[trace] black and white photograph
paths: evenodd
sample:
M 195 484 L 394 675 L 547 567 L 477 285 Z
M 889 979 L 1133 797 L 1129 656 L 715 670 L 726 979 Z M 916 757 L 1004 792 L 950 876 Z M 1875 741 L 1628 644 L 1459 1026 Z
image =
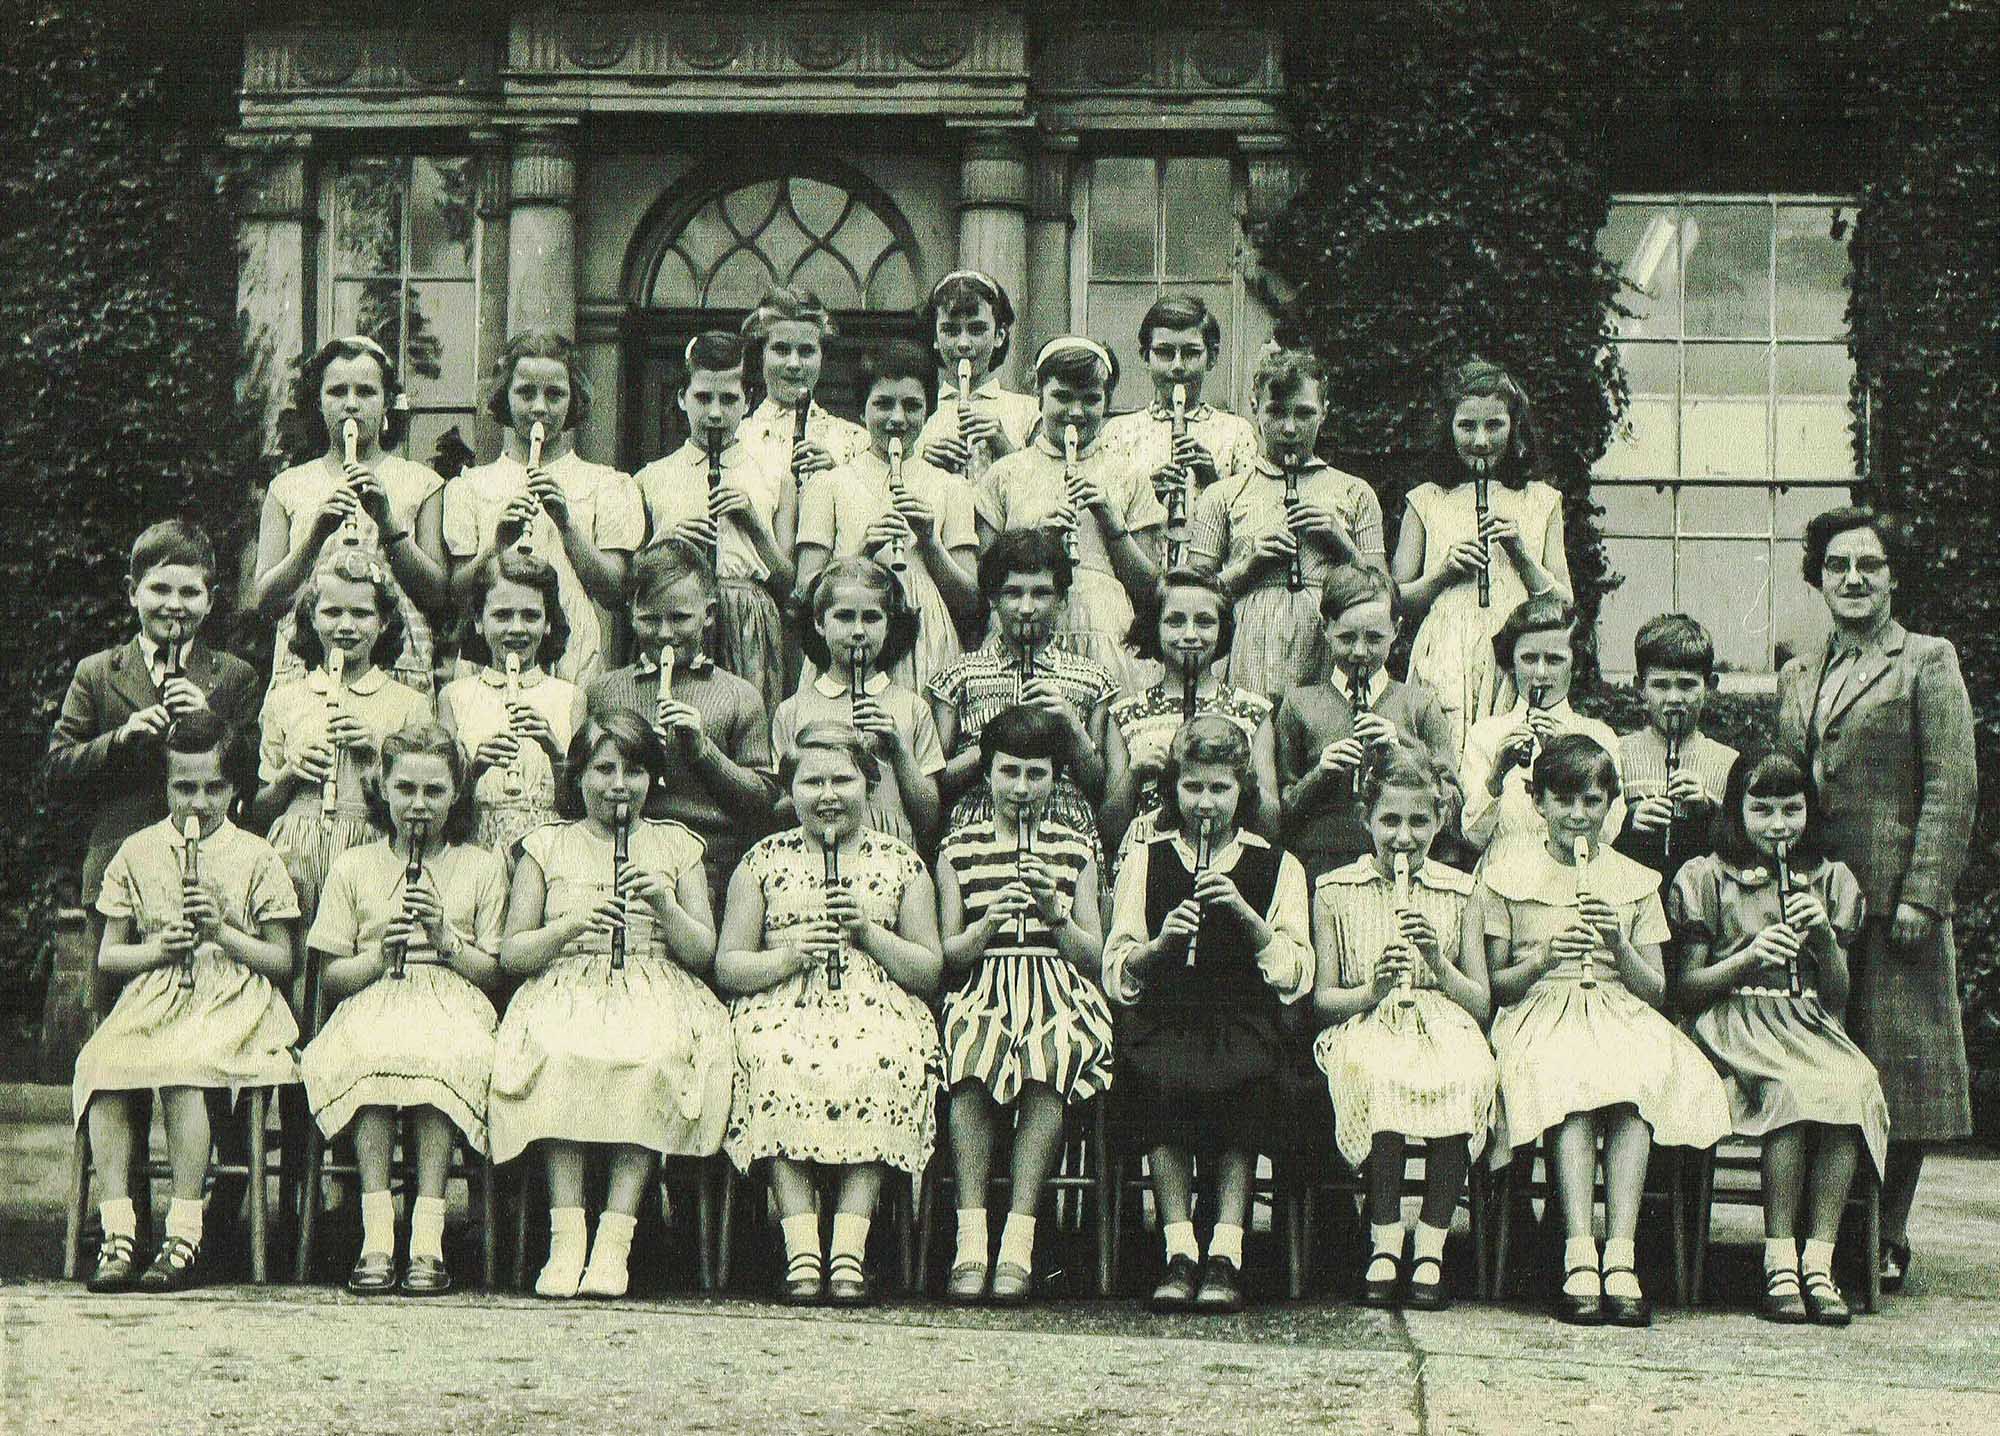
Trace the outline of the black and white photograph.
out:
M 1968 1436 L 2000 1427 L 2000 0 L 449 0 L 0 0 L 0 467 L 9 488 L 0 574 L 0 1342 L 0 1431 L 36 1436 L 638 1431 L 1113 1436 L 1289 1432 Z

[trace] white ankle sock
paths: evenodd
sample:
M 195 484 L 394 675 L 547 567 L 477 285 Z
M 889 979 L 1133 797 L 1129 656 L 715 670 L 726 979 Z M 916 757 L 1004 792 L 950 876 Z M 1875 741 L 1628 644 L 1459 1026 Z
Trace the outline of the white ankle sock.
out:
M 1391 1281 L 1395 1279 L 1404 1244 L 1405 1230 L 1400 1220 L 1392 1223 L 1370 1224 L 1372 1255 L 1365 1274 L 1365 1279 L 1371 1281 Z
M 564 1298 L 576 1296 L 585 1260 L 587 1239 L 584 1208 L 579 1207 L 551 1208 L 550 1215 L 551 1237 L 549 1257 L 537 1280 L 536 1290 L 539 1295 Z
M 395 1208 L 392 1192 L 386 1190 L 362 1193 L 360 1203 L 363 1229 L 361 1243 L 361 1252 L 393 1255 L 395 1248 Z
M 815 1272 L 821 1265 L 821 1253 L 818 1215 L 814 1212 L 809 1211 L 780 1219 L 780 1225 L 789 1271 L 809 1265 Z
M 1602 1280 L 1599 1274 L 1599 1256 L 1596 1241 L 1591 1237 L 1573 1237 L 1566 1240 L 1564 1248 L 1564 1266 L 1567 1272 L 1562 1289 L 1567 1295 L 1597 1295 L 1602 1293 Z
M 1636 1259 L 1635 1242 L 1629 1239 L 1606 1239 L 1603 1251 L 1603 1265 L 1605 1269 L 1633 1267 Z M 1643 1294 L 1635 1272 L 1626 1270 L 1604 1278 L 1604 1291 L 1607 1295 L 1630 1299 L 1639 1297 Z
M 170 1237 L 179 1237 L 197 1247 L 201 1244 L 204 1227 L 204 1203 L 198 1199 L 173 1198 L 170 1203 L 165 1222 L 165 1234 Z
M 1244 1230 L 1240 1225 L 1217 1223 L 1213 1229 L 1208 1249 L 1208 1256 L 1225 1258 L 1240 1270 L 1243 1265 L 1243 1252 Z
M 1796 1239 L 1791 1237 L 1767 1237 L 1763 1241 L 1763 1264 L 1766 1273 L 1786 1272 L 1796 1278 L 1799 1266 L 1799 1255 Z
M 957 1211 L 957 1243 L 953 1266 L 984 1265 L 988 1262 L 989 1246 L 988 1214 L 984 1208 L 970 1208 Z
M 1437 1284 L 1442 1278 L 1442 1264 L 1448 1232 L 1446 1228 L 1434 1227 L 1419 1221 L 1414 1230 L 1412 1280 L 1416 1284 Z M 1438 1264 L 1432 1265 L 1426 1264 L 1420 1267 L 1413 1264 L 1428 1259 Z
M 624 1296 L 629 1286 L 629 1253 L 636 1225 L 635 1217 L 607 1210 L 600 1216 L 588 1263 L 579 1285 L 579 1294 L 616 1298 Z
M 866 1245 L 871 1225 L 870 1217 L 855 1213 L 837 1212 L 834 1217 L 829 1252 L 829 1261 L 845 1256 L 865 1262 Z
M 420 1197 L 415 1198 L 412 1206 L 410 1252 L 411 1257 L 427 1257 L 438 1260 L 443 1258 L 442 1246 L 448 1203 L 442 1198 Z
M 136 1240 L 136 1209 L 133 1199 L 129 1198 L 114 1199 L 100 1204 L 100 1220 L 105 1236 L 119 1235 Z
M 1183 1221 L 1164 1224 L 1162 1230 L 1166 1256 L 1170 1260 L 1176 1256 L 1185 1256 L 1198 1262 L 1200 1255 L 1192 1222 Z
M 1031 1214 L 1010 1213 L 1003 1226 L 998 1255 L 998 1262 L 1011 1264 L 1032 1271 L 1036 1220 Z
M 1834 1257 L 1835 1243 L 1808 1239 L 1802 1245 L 1800 1267 L 1803 1272 L 1809 1273 L 1830 1274 Z

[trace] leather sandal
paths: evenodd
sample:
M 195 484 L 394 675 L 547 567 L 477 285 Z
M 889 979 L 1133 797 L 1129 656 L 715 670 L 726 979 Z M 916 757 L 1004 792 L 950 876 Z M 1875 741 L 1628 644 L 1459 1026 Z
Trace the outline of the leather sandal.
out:
M 989 1271 L 987 1264 L 982 1262 L 967 1262 L 954 1266 L 948 1275 L 945 1293 L 947 1300 L 957 1304 L 968 1305 L 980 1302 L 986 1295 Z
M 825 1300 L 829 1305 L 852 1308 L 872 1305 L 875 1299 L 875 1290 L 860 1258 L 843 1253 L 834 1257 L 829 1264 Z
M 443 1259 L 427 1256 L 412 1256 L 399 1287 L 405 1295 L 416 1296 L 440 1295 L 450 1291 L 453 1284 L 450 1272 Z
M 149 1292 L 170 1292 L 184 1289 L 192 1284 L 195 1265 L 199 1250 L 198 1246 L 182 1237 L 168 1235 L 139 1282 L 140 1289 Z
M 102 1240 L 96 1268 L 85 1284 L 89 1292 L 101 1294 L 132 1289 L 139 1277 L 134 1237 L 122 1234 L 106 1234 Z
M 990 1297 L 993 1304 L 999 1306 L 1018 1306 L 1028 1301 L 1032 1291 L 1032 1274 L 1030 1270 L 1012 1262 L 1001 1262 L 993 1270 Z

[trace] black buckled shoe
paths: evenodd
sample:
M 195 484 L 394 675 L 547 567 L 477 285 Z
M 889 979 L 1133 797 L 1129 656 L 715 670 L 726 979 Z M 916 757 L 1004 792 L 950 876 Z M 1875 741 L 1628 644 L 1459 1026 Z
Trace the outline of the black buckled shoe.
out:
M 452 1289 L 453 1281 L 449 1270 L 443 1259 L 427 1256 L 412 1256 L 400 1283 L 400 1290 L 407 1295 L 420 1297 L 445 1294 Z
M 780 1288 L 780 1299 L 783 1304 L 791 1306 L 810 1306 L 819 1304 L 826 1299 L 826 1283 L 820 1258 L 817 1253 L 803 1253 L 789 1260 Z
M 182 1237 L 169 1235 L 165 1239 L 151 1263 L 139 1280 L 140 1289 L 147 1292 L 162 1293 L 181 1290 L 191 1286 L 199 1247 Z
M 1180 1253 L 1169 1258 L 1162 1280 L 1151 1293 L 1149 1305 L 1154 1312 L 1162 1313 L 1184 1312 L 1192 1308 L 1200 1281 L 1200 1271 L 1194 1258 Z
M 102 1238 L 97 1266 L 85 1284 L 88 1292 L 100 1294 L 129 1290 L 137 1283 L 139 1276 L 134 1237 L 122 1234 L 107 1234 Z
M 1450 1299 L 1444 1283 L 1442 1262 L 1438 1257 L 1417 1257 L 1411 1264 L 1409 1270 L 1411 1278 L 1406 1287 L 1403 1303 L 1406 1309 L 1425 1311 L 1441 1311 L 1450 1307 Z M 1415 1281 L 1415 1274 L 1427 1265 L 1436 1269 L 1436 1279 L 1431 1281 Z
M 865 1307 L 873 1304 L 876 1298 L 875 1288 L 860 1258 L 844 1253 L 834 1256 L 829 1263 L 825 1299 L 828 1305 L 849 1308 Z
M 1851 1311 L 1831 1273 L 1814 1271 L 1805 1274 L 1803 1288 L 1803 1304 L 1813 1324 L 1845 1327 L 1851 1322 Z
M 1800 1274 L 1796 1269 L 1777 1269 L 1766 1272 L 1766 1288 L 1760 1304 L 1760 1314 L 1765 1320 L 1780 1324 L 1801 1324 L 1809 1321 L 1809 1312 L 1802 1294 Z
M 1639 1328 L 1650 1326 L 1652 1318 L 1650 1301 L 1643 1293 L 1635 1298 L 1615 1295 L 1606 1290 L 1602 1298 L 1604 1321 L 1608 1324 L 1624 1327 Z M 1607 1278 L 1619 1274 L 1637 1275 L 1632 1268 L 1620 1266 L 1604 1269 L 1603 1276 Z
M 1229 1314 L 1240 1312 L 1245 1303 L 1238 1267 L 1229 1258 L 1211 1255 L 1202 1266 L 1200 1282 L 1193 1301 L 1193 1310 L 1205 1314 Z
M 1602 1325 L 1605 1318 L 1605 1299 L 1602 1294 L 1601 1278 L 1595 1267 L 1588 1266 L 1568 1269 L 1564 1277 L 1565 1286 L 1574 1275 L 1588 1274 L 1599 1279 L 1599 1291 L 1577 1294 L 1559 1289 L 1555 1299 L 1554 1314 L 1557 1320 L 1566 1324 L 1583 1326 Z
M 1364 1274 L 1359 1301 L 1362 1306 L 1377 1309 L 1394 1309 L 1398 1303 L 1399 1282 L 1402 1266 L 1400 1259 L 1386 1252 L 1372 1254 Z M 1385 1279 L 1370 1279 L 1365 1272 L 1374 1268 L 1376 1263 L 1386 1258 L 1391 1264 L 1391 1274 Z

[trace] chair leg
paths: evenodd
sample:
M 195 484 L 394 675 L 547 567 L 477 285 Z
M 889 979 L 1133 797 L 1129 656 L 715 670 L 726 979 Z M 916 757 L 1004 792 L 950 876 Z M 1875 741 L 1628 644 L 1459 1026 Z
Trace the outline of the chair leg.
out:
M 738 1181 L 738 1175 L 731 1163 L 723 1167 L 720 1180 L 719 1215 L 715 1262 L 715 1286 L 718 1291 L 727 1291 L 729 1282 L 733 1241 L 733 1227 Z
M 915 1221 L 916 1262 L 919 1290 L 927 1290 L 931 1272 L 932 1249 L 936 1216 L 938 1183 L 928 1169 L 921 1183 Z
M 1115 1271 L 1116 1233 L 1112 1214 L 1116 1201 L 1116 1164 L 1111 1158 L 1107 1142 L 1108 1125 L 1101 1098 L 1095 1109 L 1091 1132 L 1091 1147 L 1087 1169 L 1092 1175 L 1092 1196 L 1095 1215 L 1097 1254 L 1097 1293 L 1100 1298 L 1109 1298 L 1113 1289 Z
M 1864 1288 L 1864 1310 L 1871 1315 L 1879 1309 L 1882 1295 L 1880 1254 L 1881 1246 L 1881 1184 L 1878 1176 L 1871 1174 L 1867 1179 L 1864 1200 L 1865 1211 Z
M 1703 1301 L 1707 1266 L 1711 1243 L 1713 1202 L 1717 1149 L 1709 1147 L 1696 1158 L 1694 1202 L 1692 1216 L 1694 1235 L 1688 1255 L 1690 1269 L 1688 1279 L 1689 1305 L 1698 1307 Z
M 484 1290 L 490 1293 L 496 1289 L 498 1278 L 498 1232 L 497 1170 L 489 1154 L 474 1154 L 469 1152 L 468 1172 L 475 1163 L 479 1174 L 482 1236 L 482 1267 Z
M 698 1278 L 701 1291 L 707 1295 L 716 1291 L 717 1189 L 716 1157 L 699 1159 L 695 1164 L 697 1215 Z
M 530 1161 L 525 1154 L 518 1164 L 516 1179 L 513 1184 L 515 1201 L 514 1214 L 512 1287 L 517 1291 L 525 1291 L 527 1287 L 527 1236 L 530 1175 Z
M 294 1280 L 302 1285 L 311 1279 L 317 1221 L 322 1207 L 322 1177 L 325 1149 L 324 1140 L 316 1130 L 309 1136 L 304 1161 L 304 1171 L 299 1194 L 299 1210 L 294 1272 Z
M 257 1285 L 268 1284 L 268 1210 L 266 1124 L 270 1089 L 257 1088 L 250 1091 L 248 1108 L 249 1134 L 248 1178 L 250 1207 L 252 1280 Z
M 1495 1233 L 1491 1291 L 1492 1299 L 1503 1302 L 1508 1296 L 1507 1278 L 1512 1231 L 1514 1185 L 1516 1178 L 1515 1162 L 1511 1156 L 1499 1170 L 1492 1194 L 1497 1224 Z
M 1301 1190 L 1302 1178 L 1291 1162 L 1287 1162 L 1288 1173 L 1281 1185 L 1282 1192 L 1287 1254 L 1287 1291 L 1289 1300 L 1299 1301 L 1303 1294 L 1305 1278 L 1304 1253 L 1304 1230 L 1305 1218 Z
M 1686 1148 L 1668 1148 L 1667 1177 L 1670 1184 L 1669 1200 L 1672 1237 L 1673 1276 L 1677 1304 L 1685 1310 L 1690 1306 L 1689 1240 Z
M 906 1295 L 916 1292 L 916 1215 L 920 1206 L 920 1193 L 924 1178 L 922 1173 L 911 1175 L 907 1193 L 898 1193 L 896 1229 L 901 1285 L 901 1289 Z
M 1474 1258 L 1474 1288 L 1476 1298 L 1482 1302 L 1491 1298 L 1489 1208 L 1490 1192 L 1489 1173 L 1482 1155 L 1474 1158 L 1467 1179 L 1468 1218 Z
M 68 1178 L 66 1225 L 63 1252 L 62 1276 L 65 1281 L 77 1280 L 81 1259 L 80 1246 L 88 1201 L 91 1158 L 87 1122 L 78 1121 L 74 1132 Z

